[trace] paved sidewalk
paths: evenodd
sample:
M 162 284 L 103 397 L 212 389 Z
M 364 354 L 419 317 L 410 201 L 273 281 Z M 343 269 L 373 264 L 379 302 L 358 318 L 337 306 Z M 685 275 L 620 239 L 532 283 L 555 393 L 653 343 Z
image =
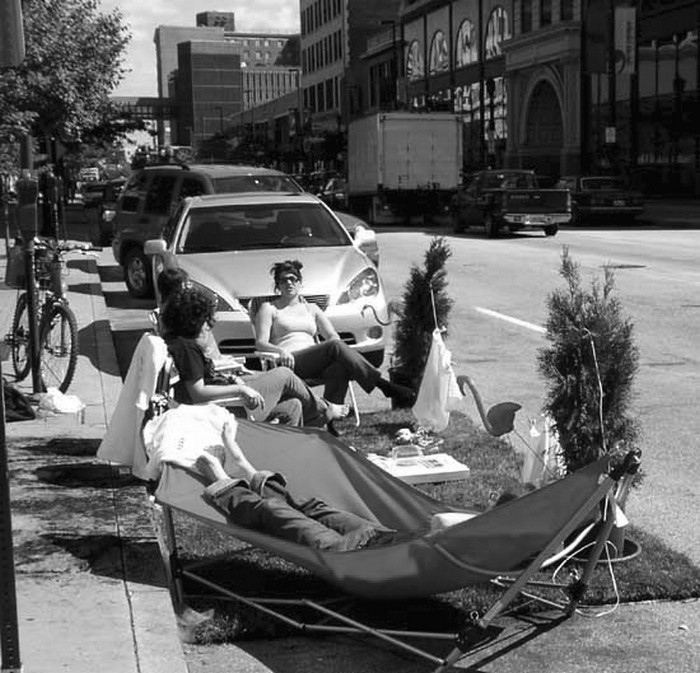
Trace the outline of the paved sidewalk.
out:
M 21 663 L 27 673 L 132 673 L 183 673 L 187 670 L 170 599 L 162 577 L 162 570 L 142 485 L 129 482 L 94 457 L 121 386 L 108 319 L 94 259 L 70 255 L 70 302 L 78 320 L 80 351 L 76 375 L 69 393 L 77 395 L 86 406 L 84 424 L 75 415 L 60 415 L 7 425 Z M 10 330 L 16 292 L 0 282 L 0 337 Z M 5 350 L 2 360 L 2 374 L 13 380 L 12 365 Z M 0 252 L 0 278 L 4 280 L 6 258 L 4 244 Z M 32 394 L 31 379 L 17 385 L 24 393 Z

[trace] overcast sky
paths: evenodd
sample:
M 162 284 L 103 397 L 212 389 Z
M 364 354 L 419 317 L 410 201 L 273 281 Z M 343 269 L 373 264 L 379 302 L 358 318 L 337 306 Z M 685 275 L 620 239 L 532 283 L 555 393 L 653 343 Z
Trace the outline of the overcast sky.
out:
M 102 9 L 106 13 L 115 8 L 120 9 L 132 36 L 126 54 L 126 66 L 131 71 L 114 94 L 122 96 L 157 96 L 156 59 L 153 37 L 156 27 L 160 25 L 194 27 L 196 23 L 196 14 L 205 11 L 234 11 L 237 31 L 284 32 L 299 32 L 299 0 L 194 0 L 108 0 L 101 0 Z

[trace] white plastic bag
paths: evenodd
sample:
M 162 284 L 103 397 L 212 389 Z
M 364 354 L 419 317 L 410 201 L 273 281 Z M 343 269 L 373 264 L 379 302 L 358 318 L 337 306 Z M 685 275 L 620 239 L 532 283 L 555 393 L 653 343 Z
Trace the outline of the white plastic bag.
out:
M 445 345 L 439 329 L 435 329 L 433 333 L 431 347 L 423 376 L 415 404 L 412 410 L 420 426 L 428 428 L 434 431 L 440 431 L 446 428 L 449 422 L 450 412 L 458 410 L 465 411 L 465 405 L 463 396 L 459 388 L 451 362 L 451 353 Z
M 64 394 L 58 388 L 50 387 L 46 393 L 41 394 L 39 401 L 39 410 L 46 412 L 68 414 L 72 413 L 79 414 L 83 413 L 85 406 L 77 396 Z

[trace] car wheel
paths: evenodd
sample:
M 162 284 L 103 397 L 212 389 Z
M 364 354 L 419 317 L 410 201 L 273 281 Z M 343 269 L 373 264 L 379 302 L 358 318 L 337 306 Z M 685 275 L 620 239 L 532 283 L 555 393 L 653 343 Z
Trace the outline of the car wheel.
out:
M 556 225 L 549 225 L 542 228 L 545 235 L 546 236 L 551 237 L 549 236 L 554 236 L 557 234 L 558 230 L 558 226 Z
M 451 215 L 452 226 L 454 233 L 461 233 L 466 229 L 461 219 L 458 211 L 453 211 Z
M 127 252 L 124 261 L 124 272 L 126 285 L 130 295 L 135 298 L 150 298 L 154 296 L 154 291 L 152 279 L 151 265 L 148 259 L 142 251 L 136 248 L 134 248 Z
M 484 215 L 483 225 L 485 233 L 488 238 L 499 238 L 499 228 L 491 214 L 488 213 Z

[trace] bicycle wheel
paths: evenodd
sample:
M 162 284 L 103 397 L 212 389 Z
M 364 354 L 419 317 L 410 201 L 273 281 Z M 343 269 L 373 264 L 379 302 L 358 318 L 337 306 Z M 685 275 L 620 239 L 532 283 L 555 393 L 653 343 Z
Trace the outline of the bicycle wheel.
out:
M 23 293 L 18 297 L 13 318 L 12 329 L 10 336 L 12 364 L 14 369 L 16 380 L 21 381 L 28 375 L 31 366 L 29 336 L 29 325 L 26 294 Z
M 78 352 L 78 335 L 77 324 L 74 314 L 66 304 L 56 303 L 50 310 L 42 322 L 40 341 L 41 377 L 44 391 L 51 387 L 57 388 L 62 392 L 66 392 L 72 381 L 76 369 Z

